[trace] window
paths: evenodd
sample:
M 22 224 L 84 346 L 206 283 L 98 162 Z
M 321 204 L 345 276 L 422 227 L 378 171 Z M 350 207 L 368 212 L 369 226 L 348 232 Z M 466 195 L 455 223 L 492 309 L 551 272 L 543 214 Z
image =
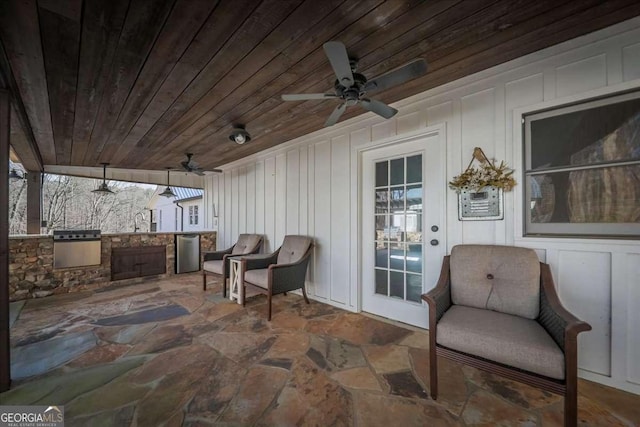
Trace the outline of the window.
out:
M 159 213 L 158 220 L 158 230 L 161 231 L 162 229 L 162 215 L 163 211 L 161 210 L 159 210 L 158 213 Z
M 525 115 L 524 120 L 525 142 L 525 235 L 553 235 L 587 237 L 621 237 L 640 238 L 640 92 L 633 92 Z
M 198 206 L 190 206 L 189 209 L 189 224 L 192 225 L 197 225 L 198 223 Z
M 408 157 L 398 158 L 376 162 L 375 197 L 375 294 L 421 303 L 420 296 L 422 292 L 422 262 L 423 258 L 422 217 L 423 190 L 422 181 L 422 154 Z
M 179 218 L 178 207 L 175 207 L 175 213 L 174 230 L 177 231 L 178 229 L 178 220 Z

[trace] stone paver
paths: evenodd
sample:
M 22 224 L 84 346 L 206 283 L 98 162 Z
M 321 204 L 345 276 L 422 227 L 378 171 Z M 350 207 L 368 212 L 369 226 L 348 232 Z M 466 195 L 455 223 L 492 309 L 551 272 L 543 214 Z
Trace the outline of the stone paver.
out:
M 534 414 L 507 402 L 494 395 L 482 390 L 478 390 L 472 394 L 467 403 L 462 414 L 462 419 L 469 425 L 492 426 L 505 425 L 536 426 L 537 419 Z
M 266 321 L 267 304 L 264 295 L 249 296 L 244 307 L 221 297 L 220 282 L 211 277 L 206 293 L 201 290 L 201 274 L 190 274 L 155 282 L 84 293 L 78 297 L 53 297 L 27 301 L 11 330 L 12 353 L 31 369 L 39 363 L 38 370 L 20 370 L 25 375 L 36 375 L 14 380 L 12 390 L 0 395 L 3 404 L 65 405 L 68 426 L 189 426 L 382 425 L 425 426 L 561 425 L 563 413 L 561 397 L 439 358 L 439 399 L 434 401 L 428 396 L 429 376 L 428 333 L 348 312 L 314 301 L 307 305 L 299 295 L 275 296 L 273 321 Z M 580 380 L 579 425 L 639 425 L 638 396 Z M 40 363 L 46 353 L 47 364 Z
M 374 373 L 367 367 L 360 367 L 337 372 L 331 375 L 332 378 L 344 387 L 353 389 L 377 391 L 383 391 Z
M 11 354 L 11 372 L 12 378 L 17 379 L 28 377 L 44 373 L 50 370 L 74 359 L 97 345 L 97 340 L 93 332 L 88 331 L 58 336 L 49 340 L 41 341 L 13 348 Z
M 139 311 L 137 312 L 104 318 L 97 320 L 95 323 L 102 326 L 125 325 L 129 325 L 153 322 L 171 319 L 177 317 L 189 314 L 189 311 L 185 308 L 177 304 L 173 304 L 162 307 L 157 307 Z

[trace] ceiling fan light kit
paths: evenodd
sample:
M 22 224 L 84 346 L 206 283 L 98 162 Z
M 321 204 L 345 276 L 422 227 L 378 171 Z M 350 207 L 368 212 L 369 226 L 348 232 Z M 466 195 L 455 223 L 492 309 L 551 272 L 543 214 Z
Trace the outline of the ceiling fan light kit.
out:
M 340 42 L 336 41 L 331 41 L 322 45 L 336 76 L 334 87 L 335 93 L 297 94 L 285 94 L 281 96 L 283 101 L 292 101 L 338 99 L 344 101 L 337 106 L 328 118 L 324 126 L 328 127 L 337 123 L 347 107 L 358 104 L 363 108 L 376 114 L 386 119 L 393 117 L 399 111 L 385 103 L 366 97 L 367 92 L 386 90 L 393 86 L 401 84 L 425 74 L 427 70 L 427 62 L 422 58 L 418 58 L 405 65 L 368 81 L 365 76 L 357 72 L 357 60 L 349 58 L 345 45 Z
M 250 141 L 251 137 L 249 133 L 244 129 L 246 128 L 242 125 L 238 125 L 234 127 L 232 132 L 229 136 L 230 140 L 240 145 Z
M 181 168 L 177 169 L 171 169 L 171 170 L 190 173 L 193 173 L 200 176 L 204 176 L 206 171 L 197 164 L 192 158 L 194 153 L 185 153 L 187 160 L 180 163 Z M 219 173 L 223 171 L 217 169 L 212 169 L 208 172 L 214 172 Z
M 93 193 L 100 194 L 114 194 L 114 193 L 108 186 L 106 182 L 106 167 L 110 164 L 108 163 L 101 163 L 103 167 L 103 182 L 94 190 L 92 190 Z

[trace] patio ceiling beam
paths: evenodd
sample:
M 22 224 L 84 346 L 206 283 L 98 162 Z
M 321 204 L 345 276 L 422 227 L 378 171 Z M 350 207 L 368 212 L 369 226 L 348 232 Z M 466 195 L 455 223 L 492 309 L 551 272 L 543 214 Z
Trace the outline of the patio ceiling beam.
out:
M 11 143 L 13 150 L 26 170 L 31 171 L 43 171 L 43 165 L 42 158 L 39 150 L 23 103 L 2 42 L 0 40 L 0 88 L 6 89 L 10 93 L 10 97 L 12 101 L 13 114 L 11 115 L 10 132 L 12 136 Z

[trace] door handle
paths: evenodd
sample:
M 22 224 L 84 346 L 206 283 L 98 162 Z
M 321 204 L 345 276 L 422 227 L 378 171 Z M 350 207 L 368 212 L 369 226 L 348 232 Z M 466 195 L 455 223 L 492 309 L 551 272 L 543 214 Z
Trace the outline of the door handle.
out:
M 436 239 L 432 239 L 430 242 L 431 245 L 433 246 L 437 246 L 439 243 L 440 242 Z

